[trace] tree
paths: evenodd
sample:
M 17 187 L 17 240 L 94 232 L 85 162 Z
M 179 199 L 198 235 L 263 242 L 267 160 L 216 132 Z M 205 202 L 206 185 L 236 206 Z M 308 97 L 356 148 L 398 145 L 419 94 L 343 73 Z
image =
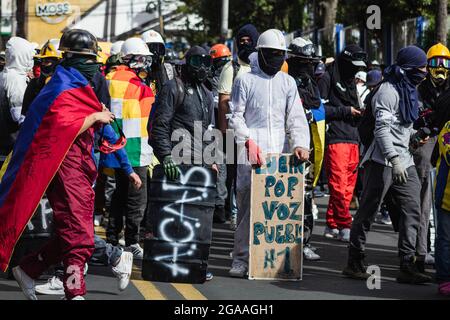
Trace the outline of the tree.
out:
M 448 1 L 446 0 L 438 0 L 436 19 L 436 40 L 441 43 L 446 44 L 447 38 L 447 15 Z

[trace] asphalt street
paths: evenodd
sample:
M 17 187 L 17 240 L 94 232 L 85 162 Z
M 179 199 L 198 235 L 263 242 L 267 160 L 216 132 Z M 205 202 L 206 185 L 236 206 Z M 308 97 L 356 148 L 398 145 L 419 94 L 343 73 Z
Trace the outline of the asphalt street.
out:
M 90 266 L 86 279 L 88 292 L 85 299 L 94 300 L 226 300 L 234 299 L 243 300 L 279 300 L 374 299 L 442 299 L 437 293 L 437 285 L 433 283 L 425 285 L 412 285 L 398 284 L 395 280 L 398 269 L 398 263 L 396 246 L 397 235 L 390 226 L 375 224 L 369 235 L 367 248 L 368 264 L 380 266 L 381 272 L 381 289 L 369 289 L 365 281 L 352 280 L 344 277 L 341 272 L 345 265 L 347 257 L 347 244 L 334 240 L 330 240 L 323 237 L 325 211 L 328 198 L 317 199 L 320 212 L 312 240 L 313 245 L 322 259 L 318 261 L 304 263 L 303 280 L 294 282 L 268 281 L 255 281 L 244 279 L 229 278 L 228 273 L 231 262 L 230 252 L 233 246 L 233 233 L 227 224 L 214 226 L 209 265 L 209 270 L 215 275 L 211 281 L 199 285 L 167 283 L 144 281 L 140 276 L 140 263 L 135 261 L 134 271 L 130 285 L 124 292 L 118 292 L 116 279 L 108 267 L 100 266 Z M 16 282 L 0 275 L 0 300 L 24 299 Z M 37 298 L 44 300 L 59 300 L 59 296 L 41 296 Z M 434 270 L 428 269 L 429 274 L 434 274 Z M 96 231 L 102 236 L 102 229 Z

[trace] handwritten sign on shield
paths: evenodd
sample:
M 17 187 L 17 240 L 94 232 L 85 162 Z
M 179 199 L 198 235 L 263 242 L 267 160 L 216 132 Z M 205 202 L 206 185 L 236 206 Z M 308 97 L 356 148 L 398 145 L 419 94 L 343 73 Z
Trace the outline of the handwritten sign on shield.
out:
M 266 164 L 252 171 L 250 232 L 249 247 L 250 254 L 249 263 L 249 279 L 282 280 L 301 280 L 302 273 L 304 191 L 304 165 L 293 161 L 290 154 L 269 154 L 266 159 Z

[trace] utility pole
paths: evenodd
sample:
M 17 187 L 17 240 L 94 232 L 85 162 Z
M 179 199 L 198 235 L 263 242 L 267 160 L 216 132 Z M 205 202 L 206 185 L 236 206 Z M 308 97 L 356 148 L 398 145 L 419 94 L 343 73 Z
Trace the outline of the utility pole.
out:
M 221 42 L 224 42 L 226 39 L 228 35 L 228 31 L 229 9 L 229 0 L 222 0 L 222 10 L 221 29 Z
M 160 33 L 162 36 L 163 38 L 164 36 L 164 22 L 162 14 L 162 0 L 158 0 L 158 13 L 159 17 Z
M 437 10 L 436 21 L 436 40 L 446 45 L 447 39 L 447 17 L 448 15 L 447 10 L 448 0 L 438 0 Z

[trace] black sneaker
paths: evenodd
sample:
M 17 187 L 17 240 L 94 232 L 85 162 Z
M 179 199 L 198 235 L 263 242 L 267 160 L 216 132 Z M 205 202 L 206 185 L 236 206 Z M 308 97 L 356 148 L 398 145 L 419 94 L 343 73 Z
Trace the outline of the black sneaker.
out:
M 346 276 L 347 276 L 353 279 L 362 280 L 366 280 L 371 276 L 367 271 L 367 264 L 365 261 L 364 257 L 357 258 L 353 257 L 350 256 L 346 267 L 343 271 L 342 273 Z
M 400 283 L 411 284 L 420 284 L 427 283 L 432 281 L 431 277 L 425 274 L 420 272 L 414 260 L 410 260 L 412 261 L 404 261 L 401 263 L 399 275 L 398 275 L 396 280 Z

